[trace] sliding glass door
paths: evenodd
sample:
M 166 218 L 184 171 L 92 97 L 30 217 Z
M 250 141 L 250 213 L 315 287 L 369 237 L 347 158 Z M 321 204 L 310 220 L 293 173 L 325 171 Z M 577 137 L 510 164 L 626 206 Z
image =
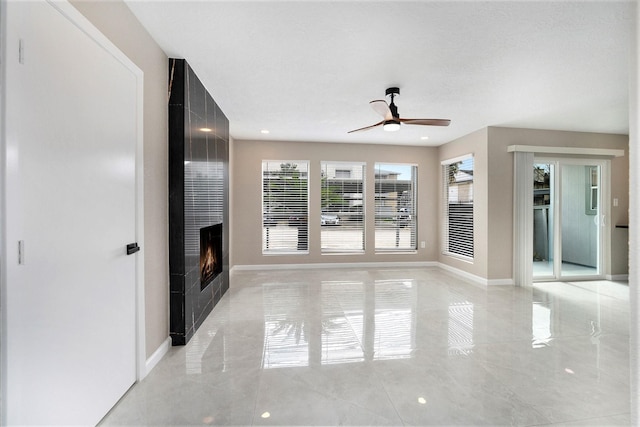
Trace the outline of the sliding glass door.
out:
M 555 244 L 554 239 L 555 235 L 554 230 L 555 185 L 555 164 L 550 162 L 535 163 L 533 169 L 533 240 L 534 244 L 533 251 L 533 274 L 534 278 L 554 278 L 554 254 Z
M 602 233 L 605 220 L 603 209 L 603 190 L 606 186 L 603 171 L 606 165 L 605 161 L 568 159 L 548 159 L 536 158 L 533 168 L 533 210 L 533 276 L 535 280 L 553 280 L 598 278 L 603 277 L 603 242 Z

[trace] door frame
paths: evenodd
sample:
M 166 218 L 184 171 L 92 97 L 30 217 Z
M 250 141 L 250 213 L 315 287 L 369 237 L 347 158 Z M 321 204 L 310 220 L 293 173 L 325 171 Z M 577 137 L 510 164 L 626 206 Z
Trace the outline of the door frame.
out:
M 43 0 L 123 65 L 136 79 L 136 135 L 135 158 L 135 238 L 142 249 L 135 256 L 135 348 L 136 382 L 146 377 L 145 318 L 144 269 L 144 194 L 143 143 L 143 114 L 144 72 L 85 17 L 66 0 Z M 6 214 L 7 210 L 6 173 L 7 145 L 6 122 L 6 90 L 7 84 L 6 79 L 7 55 L 17 53 L 18 49 L 7 45 L 7 9 L 6 2 L 0 2 L 0 33 L 2 37 L 0 54 L 3 59 L 0 67 L 0 211 L 2 220 L 0 222 L 0 241 L 6 242 Z M 7 334 L 7 265 L 9 245 L 2 244 L 0 248 L 0 344 L 0 372 L 7 372 L 7 350 L 5 345 Z M 2 374 L 0 382 L 0 423 L 6 424 L 6 403 L 7 389 L 6 376 Z
M 542 157 L 559 156 L 606 160 L 610 163 L 611 158 L 625 156 L 625 150 L 619 149 L 551 146 L 517 145 L 508 145 L 507 152 L 513 153 L 514 167 L 513 184 L 513 243 L 514 247 L 513 268 L 513 281 L 516 286 L 531 286 L 533 282 L 532 268 L 533 248 L 533 176 L 534 154 Z M 607 244 L 604 255 L 606 263 L 602 268 L 605 275 L 609 274 L 611 236 L 610 227 L 605 225 L 605 237 Z M 610 197 L 610 188 L 606 188 L 607 199 L 607 215 L 609 215 Z M 608 177 L 610 184 L 610 168 L 609 166 Z
M 533 282 L 576 280 L 600 280 L 604 279 L 609 268 L 611 239 L 609 223 L 610 209 L 610 189 L 611 185 L 610 160 L 599 158 L 586 158 L 547 156 L 534 156 L 533 164 L 553 164 L 555 176 L 553 180 L 552 199 L 554 214 L 553 233 L 554 239 L 553 246 L 554 258 L 553 272 L 551 276 L 532 277 Z M 562 275 L 562 267 L 556 263 L 557 258 L 562 260 L 562 210 L 562 171 L 564 165 L 585 166 L 600 166 L 598 218 L 598 274 L 592 275 L 580 275 L 568 276 Z M 533 220 L 530 226 L 533 235 Z

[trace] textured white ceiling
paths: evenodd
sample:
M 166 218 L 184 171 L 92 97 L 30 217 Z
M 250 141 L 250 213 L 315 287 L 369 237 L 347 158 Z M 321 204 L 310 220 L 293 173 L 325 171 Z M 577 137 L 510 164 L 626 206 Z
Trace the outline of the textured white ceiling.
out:
M 521 127 L 628 134 L 628 78 L 634 2 L 601 1 L 579 2 L 383 1 L 124 1 L 169 57 L 186 58 L 229 119 L 231 135 L 236 139 L 349 142 L 426 145 L 439 145 L 487 126 Z M 399 86 L 402 94 L 395 100 L 402 118 L 451 118 L 452 124 L 447 128 L 403 125 L 401 130 L 390 134 L 380 128 L 348 135 L 347 131 L 375 123 L 381 119 L 369 106 L 369 101 L 383 98 L 386 87 Z M 270 130 L 268 135 L 261 134 L 261 128 Z

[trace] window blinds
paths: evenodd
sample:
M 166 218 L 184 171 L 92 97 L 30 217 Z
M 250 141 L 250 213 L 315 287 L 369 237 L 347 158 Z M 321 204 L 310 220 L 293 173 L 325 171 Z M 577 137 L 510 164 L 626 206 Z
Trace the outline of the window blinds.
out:
M 417 167 L 412 165 L 390 164 L 375 163 L 375 247 L 377 251 L 410 250 L 416 250 L 416 236 L 417 208 L 416 197 Z
M 474 255 L 474 246 L 473 239 L 474 235 L 473 216 L 473 192 L 474 160 L 472 155 L 462 157 L 443 162 L 442 167 L 443 222 L 442 226 L 443 244 L 443 253 L 473 259 Z
M 308 162 L 300 161 L 262 161 L 262 189 L 263 201 L 262 218 L 263 242 L 262 247 L 263 253 L 308 253 Z

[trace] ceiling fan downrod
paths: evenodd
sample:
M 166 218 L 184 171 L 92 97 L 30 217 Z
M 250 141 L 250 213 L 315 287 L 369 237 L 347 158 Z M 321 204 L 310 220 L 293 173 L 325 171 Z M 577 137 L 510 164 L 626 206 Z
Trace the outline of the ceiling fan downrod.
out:
M 392 88 L 387 88 L 385 94 L 391 97 L 391 101 L 389 104 L 389 109 L 393 118 L 392 120 L 387 120 L 384 122 L 383 129 L 386 131 L 396 131 L 400 129 L 400 123 L 399 114 L 396 106 L 394 102 L 394 98 L 400 92 L 398 87 L 390 87 Z
M 400 91 L 398 87 L 390 87 L 392 88 L 387 88 L 385 93 L 386 95 L 391 97 L 391 101 L 389 105 L 392 115 L 394 119 L 399 121 L 399 114 L 397 110 L 397 107 L 394 102 L 395 95 L 399 95 Z

